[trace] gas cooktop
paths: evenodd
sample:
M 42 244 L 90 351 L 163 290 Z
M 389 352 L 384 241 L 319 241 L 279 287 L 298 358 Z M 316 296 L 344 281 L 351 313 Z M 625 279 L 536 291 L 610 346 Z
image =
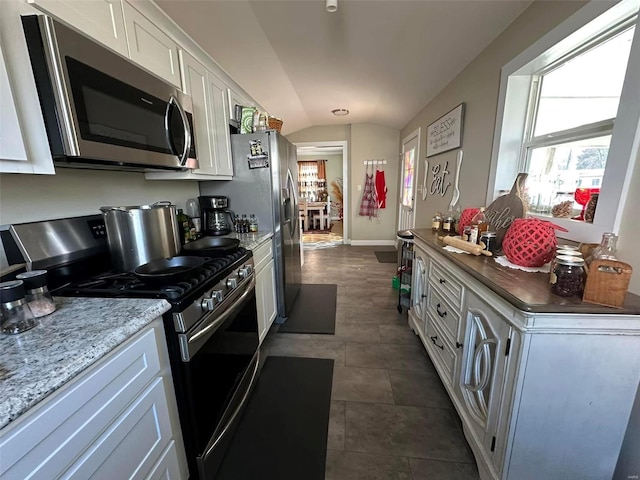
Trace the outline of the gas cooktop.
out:
M 233 269 L 237 264 L 241 263 L 252 256 L 252 252 L 240 247 L 232 253 L 221 257 L 207 259 L 201 268 L 197 269 L 193 276 L 186 281 L 155 287 L 151 287 L 140 281 L 136 275 L 132 273 L 105 272 L 85 278 L 80 281 L 74 281 L 55 291 L 53 295 L 66 296 L 73 296 L 119 298 L 152 298 L 165 299 L 171 303 L 176 303 L 183 300 L 192 293 L 198 293 L 209 284 L 217 281 L 224 276 L 229 269 Z

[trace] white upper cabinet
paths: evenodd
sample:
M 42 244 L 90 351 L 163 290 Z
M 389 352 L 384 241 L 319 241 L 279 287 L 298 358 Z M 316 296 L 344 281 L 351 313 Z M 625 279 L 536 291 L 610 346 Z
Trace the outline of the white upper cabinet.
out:
M 0 1 L 0 173 L 54 174 L 55 172 L 30 63 L 26 61 L 28 53 L 20 19 L 20 15 L 38 14 L 37 10 L 27 3 L 11 1 Z
M 214 122 L 213 126 L 215 142 L 217 162 L 217 175 L 229 176 L 233 176 L 233 168 L 231 148 L 229 133 L 229 123 L 227 93 L 227 87 L 223 82 L 210 72 L 208 72 L 208 87 L 210 95 L 210 108 L 211 116 Z
M 129 50 L 129 57 L 138 64 L 166 81 L 182 89 L 180 75 L 178 53 L 178 45 L 158 27 L 127 2 L 123 2 L 125 21 Z
M 4 160 L 18 162 L 27 162 L 27 157 L 13 98 L 5 63 L 2 53 L 2 44 L 0 44 L 0 105 L 2 105 L 0 112 L 0 160 Z
M 120 54 L 128 57 L 127 41 L 121 0 L 27 0 L 40 10 L 64 21 L 99 42 Z
M 197 156 L 200 168 L 184 172 L 149 172 L 145 174 L 147 179 L 165 180 L 170 179 L 197 180 L 231 180 L 233 172 L 229 132 L 229 123 L 227 103 L 227 86 L 197 60 L 187 52 L 180 50 L 180 63 L 182 74 L 183 91 L 192 98 L 193 106 L 193 118 Z

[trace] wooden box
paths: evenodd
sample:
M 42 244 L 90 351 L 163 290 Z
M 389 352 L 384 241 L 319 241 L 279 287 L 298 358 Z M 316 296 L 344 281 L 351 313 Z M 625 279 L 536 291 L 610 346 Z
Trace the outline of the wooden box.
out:
M 615 307 L 622 307 L 624 302 L 630 281 L 632 271 L 632 267 L 627 263 L 611 260 L 595 260 L 590 263 L 583 296 L 583 301 L 590 303 Z

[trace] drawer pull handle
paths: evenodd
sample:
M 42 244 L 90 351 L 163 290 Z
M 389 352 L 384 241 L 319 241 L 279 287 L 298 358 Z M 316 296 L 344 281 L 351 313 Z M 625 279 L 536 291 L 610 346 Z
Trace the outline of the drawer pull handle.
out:
M 456 341 L 456 348 L 458 348 L 463 347 L 463 343 L 460 343 Z
M 442 312 L 440 310 L 441 305 L 438 303 L 436 307 L 436 310 L 438 314 L 441 318 L 444 318 L 447 314 L 447 312 L 446 311 Z
M 433 344 L 437 347 L 443 350 L 444 349 L 443 345 L 438 345 L 436 342 L 437 338 L 437 334 L 436 336 L 431 336 L 430 338 Z
M 442 284 L 446 283 L 446 280 L 442 278 L 440 278 L 439 281 L 440 284 Z

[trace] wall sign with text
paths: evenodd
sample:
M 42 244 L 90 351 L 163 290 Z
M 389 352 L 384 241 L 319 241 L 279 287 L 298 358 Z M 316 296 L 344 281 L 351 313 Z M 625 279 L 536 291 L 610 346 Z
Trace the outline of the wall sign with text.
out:
M 462 139 L 462 131 L 464 115 L 464 102 L 431 124 L 427 128 L 427 157 L 439 154 L 460 147 Z

